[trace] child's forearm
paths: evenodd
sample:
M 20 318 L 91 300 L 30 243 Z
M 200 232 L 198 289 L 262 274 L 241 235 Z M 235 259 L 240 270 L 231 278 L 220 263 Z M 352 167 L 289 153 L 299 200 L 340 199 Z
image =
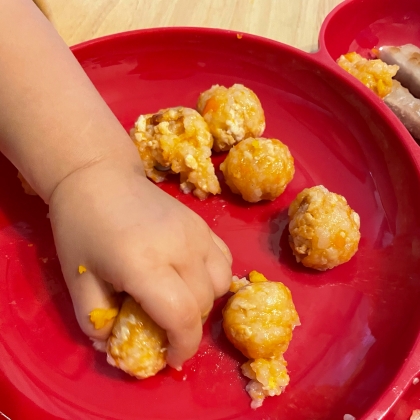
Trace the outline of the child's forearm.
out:
M 2 110 L 0 114 L 0 150 L 10 159 L 41 197 L 47 202 L 55 188 L 61 180 L 78 169 L 117 152 L 135 165 L 140 163 L 135 149 L 125 131 L 97 92 L 68 48 L 48 21 L 30 0 L 0 0 L 0 102 Z

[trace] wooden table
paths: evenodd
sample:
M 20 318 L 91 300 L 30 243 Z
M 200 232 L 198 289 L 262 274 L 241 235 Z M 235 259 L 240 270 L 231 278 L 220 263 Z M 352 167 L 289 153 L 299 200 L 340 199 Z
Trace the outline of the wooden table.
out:
M 299 48 L 306 51 L 317 50 L 319 29 L 325 17 L 342 0 L 36 0 L 55 26 L 67 44 L 72 45 L 90 39 L 113 33 L 135 29 L 168 26 L 197 26 L 230 29 L 240 32 L 246 32 L 270 38 Z

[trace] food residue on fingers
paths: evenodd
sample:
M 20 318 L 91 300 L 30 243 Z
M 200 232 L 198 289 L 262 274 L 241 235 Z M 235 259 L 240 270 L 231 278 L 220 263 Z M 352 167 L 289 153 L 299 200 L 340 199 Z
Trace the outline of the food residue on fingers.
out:
M 89 317 L 91 322 L 97 330 L 102 328 L 117 317 L 119 311 L 119 307 L 110 307 L 112 308 L 105 309 L 101 308 L 97 308 L 93 310 L 89 313 Z
M 87 268 L 83 265 L 79 265 L 78 268 L 78 273 L 81 274 L 85 273 L 87 270 Z

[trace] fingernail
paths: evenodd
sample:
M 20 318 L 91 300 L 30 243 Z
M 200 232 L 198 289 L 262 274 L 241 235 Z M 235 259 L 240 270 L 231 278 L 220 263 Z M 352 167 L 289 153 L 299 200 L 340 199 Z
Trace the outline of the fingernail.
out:
M 175 369 L 179 372 L 182 371 L 182 366 L 178 366 L 173 368 Z

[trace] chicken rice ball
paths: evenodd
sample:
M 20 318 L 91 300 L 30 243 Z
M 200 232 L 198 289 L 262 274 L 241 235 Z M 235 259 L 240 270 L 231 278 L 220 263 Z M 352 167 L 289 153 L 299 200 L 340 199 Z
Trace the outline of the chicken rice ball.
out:
M 246 389 L 252 399 L 251 407 L 256 408 L 261 406 L 265 397 L 281 394 L 289 382 L 289 377 L 286 368 L 287 364 L 283 356 L 292 338 L 292 332 L 295 327 L 301 324 L 293 302 L 290 290 L 282 283 L 269 281 L 260 273 L 253 271 L 249 275 L 250 281 L 235 278 L 230 289 L 237 292 L 228 301 L 223 310 L 223 327 L 227 337 L 237 349 L 250 359 L 242 367 L 242 371 L 245 376 L 251 379 Z
M 230 188 L 233 193 L 242 195 L 243 199 L 249 202 L 257 202 L 263 200 L 273 200 L 283 193 L 287 185 L 293 178 L 295 171 L 294 164 L 294 160 L 287 146 L 278 140 L 274 139 L 258 138 L 248 138 L 235 145 L 229 152 L 225 160 L 220 166 L 225 178 L 226 183 Z
M 289 206 L 289 242 L 297 261 L 308 267 L 323 271 L 349 261 L 357 251 L 360 238 L 360 219 L 358 214 L 352 210 L 343 196 L 328 191 L 323 185 L 304 189 Z
M 178 107 L 159 110 L 156 114 L 140 115 L 130 134 L 140 154 L 147 176 L 157 183 L 165 180 L 168 173 L 180 173 L 180 189 L 185 193 L 192 193 L 200 199 L 204 199 L 210 194 L 217 194 L 221 192 L 219 182 L 215 174 L 214 167 L 210 158 L 213 139 L 204 120 L 198 112 L 190 108 Z
M 119 312 L 117 308 L 106 309 L 96 309 L 90 313 L 90 318 L 96 329 L 103 327 L 111 319 L 115 318 L 115 320 L 111 334 L 104 348 L 100 342 L 95 342 L 94 347 L 98 350 L 106 351 L 108 363 L 139 379 L 143 379 L 154 375 L 166 366 L 166 358 L 167 336 L 165 331 L 161 328 L 148 316 L 137 302 L 129 295 L 124 301 Z
M 265 118 L 263 109 L 259 100 L 255 93 L 250 89 L 240 84 L 235 84 L 228 88 L 219 85 L 215 85 L 200 95 L 198 100 L 197 109 L 206 121 L 215 140 L 213 147 L 215 151 L 227 151 L 235 144 L 249 137 L 256 137 L 261 136 L 265 128 Z

